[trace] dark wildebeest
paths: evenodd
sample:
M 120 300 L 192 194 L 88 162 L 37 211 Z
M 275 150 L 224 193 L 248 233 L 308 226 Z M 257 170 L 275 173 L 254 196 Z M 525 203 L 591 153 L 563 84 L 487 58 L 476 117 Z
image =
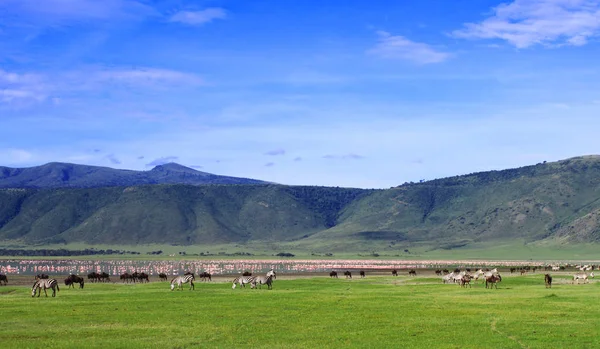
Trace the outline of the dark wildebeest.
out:
M 498 275 L 494 275 L 486 277 L 485 285 L 487 289 L 489 283 L 489 288 L 491 289 L 495 286 L 496 290 L 497 288 L 497 283 L 502 281 L 500 274 L 496 274 Z
M 336 277 L 334 278 L 338 278 L 338 275 L 336 271 L 331 271 L 329 275 L 330 275 L 331 278 Z
M 159 279 L 162 281 L 168 281 L 168 278 L 166 274 L 164 273 L 159 273 Z
M 442 274 L 442 270 L 439 270 L 439 269 L 435 271 L 435 274 L 439 276 L 443 275 Z
M 36 279 L 47 279 L 50 277 L 46 274 L 37 274 L 36 277 Z
M 449 270 L 448 269 L 444 269 L 442 270 L 443 274 L 449 274 Z
M 361 278 L 364 278 L 366 276 L 364 271 L 360 271 L 359 274 Z
M 99 275 L 99 280 L 103 282 L 110 282 L 110 276 L 109 274 L 105 272 L 101 272 L 101 273 L 97 275 Z
M 252 276 L 252 273 L 248 271 L 246 271 L 241 275 L 244 276 Z
M 126 282 L 128 283 L 133 280 L 133 275 L 126 272 L 120 275 L 120 279 L 122 282 Z
M 469 275 L 467 274 L 463 276 L 462 277 L 459 281 L 460 286 L 466 288 L 467 284 L 471 289 L 471 282 L 470 284 L 472 277 Z
M 346 278 L 350 278 L 351 280 L 352 276 L 352 275 L 350 271 L 345 271 L 344 274 Z
M 204 281 L 212 281 L 212 275 L 209 273 L 205 271 L 199 274 L 199 278 Z
M 71 287 L 75 288 L 74 284 L 76 283 L 79 283 L 81 289 L 84 288 L 84 279 L 76 275 L 72 274 L 71 275 L 67 277 L 64 281 L 65 285 Z
M 417 275 L 415 270 L 411 270 L 413 269 L 409 270 L 408 274 L 410 275 L 408 276 L 415 276 Z
M 510 272 L 511 274 L 515 272 L 516 270 L 516 268 L 512 267 L 514 268 L 510 268 Z
M 392 276 L 398 276 L 398 273 L 396 269 L 392 270 Z
M 0 274 L 0 283 L 1 285 L 3 281 L 4 285 L 7 285 L 7 276 L 4 274 Z
M 149 282 L 149 275 L 147 273 L 143 272 L 142 272 L 138 274 L 138 280 L 143 283 L 145 280 L 145 282 Z
M 551 288 L 552 282 L 552 278 L 550 274 L 545 274 L 544 281 L 545 279 L 545 287 L 547 288 Z
M 87 277 L 92 282 L 97 282 L 99 279 L 99 274 L 96 272 L 92 272 L 88 274 Z

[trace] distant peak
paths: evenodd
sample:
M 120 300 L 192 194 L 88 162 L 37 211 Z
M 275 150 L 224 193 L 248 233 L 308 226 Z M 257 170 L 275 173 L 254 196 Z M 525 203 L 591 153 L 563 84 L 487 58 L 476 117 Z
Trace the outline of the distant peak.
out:
M 193 169 L 173 162 L 155 166 L 151 171 L 165 171 L 178 172 L 195 173 L 199 173 L 199 171 Z

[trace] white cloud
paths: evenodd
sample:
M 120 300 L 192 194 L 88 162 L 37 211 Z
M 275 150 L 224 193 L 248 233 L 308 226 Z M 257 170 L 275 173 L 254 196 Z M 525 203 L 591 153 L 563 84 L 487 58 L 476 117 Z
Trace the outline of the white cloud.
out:
M 224 19 L 227 15 L 224 9 L 220 8 L 209 8 L 199 11 L 181 11 L 176 13 L 170 17 L 170 22 L 177 22 L 186 24 L 191 25 L 200 25 L 211 22 L 217 19 Z
M 414 42 L 402 36 L 393 36 L 389 33 L 384 31 L 378 31 L 379 41 L 374 48 L 368 51 L 368 53 L 387 59 L 401 59 L 411 61 L 420 64 L 440 63 L 448 59 L 451 55 L 445 52 L 439 51 L 429 45 L 424 43 Z
M 576 46 L 581 46 L 586 44 L 590 38 L 597 36 L 600 32 L 600 1 L 596 0 L 516 0 L 510 3 L 504 3 L 492 9 L 494 15 L 478 23 L 466 23 L 463 29 L 453 31 L 452 36 L 460 38 L 489 39 L 497 39 L 504 40 L 518 48 L 525 48 L 536 45 L 553 46 L 569 45 Z
M 142 68 L 138 69 L 101 69 L 93 73 L 98 80 L 118 82 L 132 84 L 174 83 L 181 84 L 189 84 L 194 85 L 203 83 L 202 82 L 201 78 L 194 74 L 171 70 L 151 68 Z
M 9 148 L 7 149 L 0 149 L 0 157 L 3 162 L 0 166 L 7 164 L 15 164 L 26 163 L 32 160 L 34 157 L 32 153 L 28 151 L 21 149 Z

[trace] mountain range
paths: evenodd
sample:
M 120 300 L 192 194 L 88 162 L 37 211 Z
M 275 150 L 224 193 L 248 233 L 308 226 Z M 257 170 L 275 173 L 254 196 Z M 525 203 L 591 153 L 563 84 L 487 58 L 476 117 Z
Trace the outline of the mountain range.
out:
M 36 167 L 20 168 L 0 167 L 0 188 L 61 188 L 65 187 L 84 188 L 157 184 L 189 184 L 194 185 L 217 184 L 264 184 L 268 182 L 252 179 L 222 176 L 199 171 L 174 163 L 159 165 L 148 171 L 123 170 L 104 167 L 55 162 Z
M 356 251 L 366 246 L 392 250 L 418 245 L 441 249 L 451 249 L 486 242 L 504 242 L 518 239 L 528 242 L 550 242 L 560 244 L 600 242 L 600 156 L 584 156 L 564 160 L 499 171 L 482 172 L 402 185 L 384 190 L 307 186 L 289 186 L 248 179 L 216 176 L 173 164 L 158 166 L 150 171 L 138 172 L 69 164 L 54 163 L 30 169 L 0 169 L 0 244 L 24 244 L 74 243 L 124 245 L 148 244 L 213 245 L 217 244 L 280 243 L 311 251 Z

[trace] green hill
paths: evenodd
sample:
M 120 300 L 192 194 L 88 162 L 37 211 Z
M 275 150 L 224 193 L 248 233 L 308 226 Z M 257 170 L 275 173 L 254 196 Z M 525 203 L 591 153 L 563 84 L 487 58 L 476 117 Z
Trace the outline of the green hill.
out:
M 273 185 L 156 185 L 96 188 L 18 189 L 0 189 L 0 240 L 7 244 L 84 243 L 94 245 L 168 244 L 191 245 L 241 244 L 273 242 L 292 248 L 309 251 L 361 251 L 373 248 L 395 250 L 406 247 L 425 246 L 432 249 L 451 249 L 469 246 L 515 242 L 562 244 L 600 242 L 600 156 L 588 156 L 508 170 L 477 173 L 403 185 L 387 190 L 374 190 Z
M 174 163 L 159 165 L 148 171 L 121 170 L 105 167 L 82 165 L 66 163 L 49 163 L 44 165 L 27 168 L 13 168 L 0 166 L 0 188 L 62 188 L 66 187 L 85 188 L 116 186 L 128 186 L 152 184 L 190 184 L 195 185 L 218 184 L 266 184 L 267 182 L 252 179 L 222 176 L 199 171 Z

